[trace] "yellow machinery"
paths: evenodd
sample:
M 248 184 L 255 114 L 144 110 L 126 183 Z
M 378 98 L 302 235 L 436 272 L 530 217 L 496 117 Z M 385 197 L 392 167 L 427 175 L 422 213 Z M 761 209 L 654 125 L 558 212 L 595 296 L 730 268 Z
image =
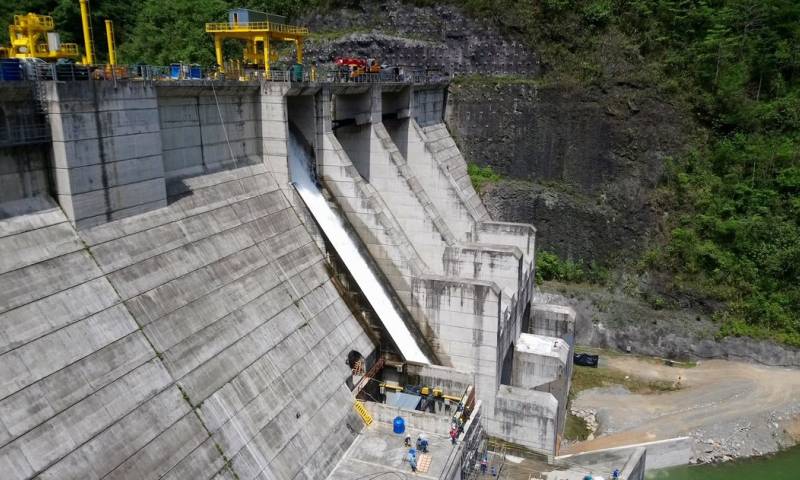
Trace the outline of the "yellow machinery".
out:
M 307 28 L 284 23 L 286 18 L 245 9 L 235 9 L 228 12 L 229 22 L 207 23 L 205 28 L 206 32 L 214 34 L 216 61 L 221 73 L 223 70 L 222 44 L 224 39 L 233 38 L 244 42 L 244 61 L 248 64 L 259 65 L 263 63 L 266 76 L 270 76 L 270 61 L 275 59 L 276 55 L 271 49 L 270 41 L 282 41 L 295 43 L 297 63 L 302 65 L 303 57 L 303 41 L 309 32 Z
M 85 55 L 83 59 L 83 64 L 90 65 L 94 63 L 92 43 L 91 27 L 89 17 L 89 11 L 88 0 L 80 0 L 80 7 L 85 50 Z
M 114 38 L 113 23 L 111 20 L 105 20 L 106 33 L 107 37 L 108 51 L 108 62 L 112 67 L 116 65 L 115 40 Z
M 79 57 L 78 46 L 74 43 L 61 43 L 58 33 L 54 31 L 53 17 L 29 13 L 24 15 L 14 15 L 14 24 L 9 26 L 11 45 L 6 51 L 5 55 L 11 58 L 39 58 L 47 60 L 75 57 Z

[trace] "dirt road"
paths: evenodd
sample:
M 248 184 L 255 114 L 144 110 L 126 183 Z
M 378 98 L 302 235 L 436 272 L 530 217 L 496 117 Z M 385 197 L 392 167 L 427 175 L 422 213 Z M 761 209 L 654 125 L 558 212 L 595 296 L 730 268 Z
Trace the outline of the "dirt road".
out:
M 574 403 L 575 408 L 595 410 L 600 424 L 597 438 L 561 449 L 563 453 L 573 453 L 629 444 L 689 435 L 695 438 L 695 458 L 700 462 L 732 457 L 756 455 L 774 451 L 792 441 L 791 434 L 800 415 L 800 370 L 760 366 L 751 364 L 718 360 L 704 362 L 693 368 L 671 367 L 635 357 L 606 357 L 608 367 L 639 378 L 677 382 L 680 376 L 681 390 L 649 395 L 631 394 L 619 388 L 604 388 L 587 390 L 579 394 Z

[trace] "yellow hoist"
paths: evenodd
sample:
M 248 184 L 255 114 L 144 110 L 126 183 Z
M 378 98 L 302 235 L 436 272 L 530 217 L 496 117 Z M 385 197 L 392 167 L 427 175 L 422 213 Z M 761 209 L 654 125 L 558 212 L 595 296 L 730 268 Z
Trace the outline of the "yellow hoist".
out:
M 15 15 L 13 24 L 9 26 L 10 47 L 0 47 L 0 58 L 38 58 L 51 61 L 63 58 L 76 58 L 80 56 L 78 45 L 74 43 L 62 43 L 51 16 L 32 13 L 21 15 Z M 82 64 L 91 65 L 95 62 L 92 40 L 88 0 L 79 0 L 85 53 L 82 59 Z M 116 56 L 114 40 L 113 23 L 109 20 L 105 20 L 110 65 L 116 65 Z
M 266 76 L 270 76 L 270 62 L 277 60 L 277 52 L 271 49 L 271 41 L 291 42 L 295 44 L 297 64 L 303 64 L 303 41 L 310 31 L 305 27 L 286 24 L 286 18 L 284 17 L 246 9 L 233 9 L 228 12 L 228 22 L 206 23 L 205 31 L 214 35 L 216 62 L 221 72 L 225 72 L 222 47 L 225 39 L 232 38 L 244 42 L 244 63 L 259 66 L 263 65 Z
M 59 34 L 55 30 L 54 22 L 52 17 L 33 13 L 28 13 L 24 15 L 15 15 L 13 24 L 9 26 L 9 34 L 12 45 L 4 52 L 6 57 L 13 58 L 39 58 L 47 60 L 56 60 L 60 58 L 71 58 L 79 56 L 78 47 L 76 43 L 61 43 Z

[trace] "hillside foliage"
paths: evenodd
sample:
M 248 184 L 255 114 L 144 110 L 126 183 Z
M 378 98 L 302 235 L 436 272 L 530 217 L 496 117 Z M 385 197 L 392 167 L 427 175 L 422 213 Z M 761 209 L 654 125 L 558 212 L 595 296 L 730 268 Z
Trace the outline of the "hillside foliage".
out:
M 590 82 L 630 80 L 605 76 L 609 70 L 604 53 L 616 42 L 619 56 L 636 67 L 628 76 L 658 84 L 677 98 L 688 101 L 698 125 L 706 132 L 685 157 L 673 159 L 660 196 L 667 214 L 666 237 L 646 254 L 642 265 L 648 271 L 668 276 L 666 288 L 706 305 L 722 305 L 713 312 L 722 323 L 722 334 L 765 336 L 800 347 L 800 1 L 785 0 L 465 0 L 466 8 L 525 38 L 540 49 L 548 74 Z

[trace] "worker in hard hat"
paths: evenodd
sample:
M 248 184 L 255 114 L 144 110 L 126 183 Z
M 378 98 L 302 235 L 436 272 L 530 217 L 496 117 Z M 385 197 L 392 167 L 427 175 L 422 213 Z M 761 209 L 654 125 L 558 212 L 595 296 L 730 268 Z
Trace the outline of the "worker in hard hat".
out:
M 412 472 L 416 472 L 417 466 L 416 451 L 414 448 L 410 448 L 408 452 L 408 461 L 411 468 Z
M 423 453 L 427 453 L 429 443 L 427 438 L 423 434 L 419 434 L 418 438 L 417 439 L 417 450 L 418 450 Z

